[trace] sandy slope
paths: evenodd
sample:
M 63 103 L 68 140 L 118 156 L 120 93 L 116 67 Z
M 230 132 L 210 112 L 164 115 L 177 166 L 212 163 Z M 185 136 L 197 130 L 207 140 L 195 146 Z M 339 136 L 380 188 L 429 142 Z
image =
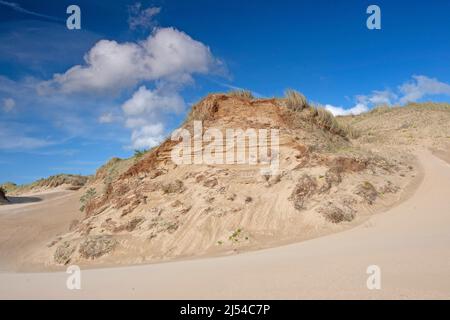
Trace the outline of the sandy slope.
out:
M 106 269 L 87 270 L 82 273 L 82 291 L 70 291 L 65 288 L 66 273 L 20 274 L 0 274 L 0 298 L 209 298 L 442 298 L 450 298 L 450 202 L 448 197 L 450 188 L 450 165 L 428 152 L 419 152 L 419 158 L 425 174 L 424 179 L 413 196 L 398 206 L 382 214 L 375 216 L 359 227 L 340 233 L 296 244 L 233 256 L 166 263 L 143 266 Z M 382 290 L 370 292 L 366 287 L 366 267 L 376 264 L 382 269 Z
M 38 249 L 44 247 L 54 238 L 56 234 L 66 232 L 71 221 L 74 219 L 80 218 L 81 214 L 78 209 L 79 201 L 79 194 L 76 192 L 59 189 L 36 194 L 28 194 L 17 197 L 13 196 L 9 198 L 12 204 L 8 205 L 0 206 L 0 271 L 21 269 L 24 257 L 29 257 Z

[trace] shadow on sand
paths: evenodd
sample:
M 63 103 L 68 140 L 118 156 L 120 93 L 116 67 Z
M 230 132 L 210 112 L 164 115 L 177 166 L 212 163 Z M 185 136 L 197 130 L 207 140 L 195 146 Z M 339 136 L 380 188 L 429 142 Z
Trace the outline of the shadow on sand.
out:
M 20 197 L 8 196 L 7 198 L 9 202 L 9 204 L 18 204 L 31 203 L 38 202 L 42 201 L 42 199 L 37 197 L 30 197 L 24 196 L 26 197 Z

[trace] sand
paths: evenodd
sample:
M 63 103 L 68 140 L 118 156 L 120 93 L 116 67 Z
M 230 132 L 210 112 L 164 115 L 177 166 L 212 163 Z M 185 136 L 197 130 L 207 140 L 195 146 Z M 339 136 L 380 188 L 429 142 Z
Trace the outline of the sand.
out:
M 28 298 L 75 299 L 81 298 L 196 299 L 311 299 L 315 298 L 334 299 L 367 299 L 450 298 L 450 203 L 448 199 L 450 187 L 450 165 L 427 151 L 419 151 L 418 155 L 424 176 L 422 181 L 412 196 L 402 203 L 350 230 L 290 245 L 230 256 L 189 260 L 140 266 L 82 270 L 82 289 L 70 291 L 66 287 L 67 274 L 63 272 L 45 273 L 0 273 L 0 299 Z M 366 284 L 367 277 L 366 270 L 369 265 L 378 265 L 381 270 L 381 290 L 368 290 Z M 1 251 L 3 255 L 4 245 L 3 238 Z
M 13 204 L 9 205 L 0 206 L 0 272 L 8 270 L 21 270 L 24 261 L 41 248 L 47 246 L 48 242 L 54 239 L 55 235 L 66 232 L 72 220 L 81 218 L 81 213 L 78 209 L 79 203 L 79 193 L 72 191 L 68 191 L 60 189 L 40 193 L 32 193 L 19 196 L 8 197 Z

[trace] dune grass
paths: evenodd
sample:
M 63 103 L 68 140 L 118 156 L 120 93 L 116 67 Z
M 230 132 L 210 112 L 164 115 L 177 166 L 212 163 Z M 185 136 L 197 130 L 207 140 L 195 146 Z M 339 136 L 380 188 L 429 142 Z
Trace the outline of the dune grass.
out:
M 309 105 L 306 98 L 303 94 L 291 89 L 286 89 L 285 94 L 286 104 L 288 108 L 294 111 L 300 111 L 309 107 Z
M 238 89 L 228 92 L 228 94 L 229 96 L 243 98 L 243 99 L 252 100 L 254 99 L 254 97 L 251 91 L 242 89 Z

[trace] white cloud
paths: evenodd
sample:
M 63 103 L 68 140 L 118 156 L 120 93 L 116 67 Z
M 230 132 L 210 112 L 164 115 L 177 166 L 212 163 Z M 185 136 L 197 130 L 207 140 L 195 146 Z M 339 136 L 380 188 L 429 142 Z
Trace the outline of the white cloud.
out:
M 37 92 L 44 96 L 51 95 L 64 95 L 76 93 L 119 93 L 124 89 L 132 88 L 139 84 L 148 83 L 155 89 L 148 89 L 144 86 L 139 87 L 129 100 L 125 101 L 122 105 L 123 117 L 119 117 L 107 110 L 96 120 L 101 123 L 110 123 L 117 120 L 124 120 L 124 125 L 132 131 L 131 139 L 133 148 L 151 147 L 162 140 L 164 132 L 164 124 L 168 113 L 176 113 L 185 110 L 185 102 L 179 93 L 184 86 L 194 83 L 193 75 L 198 74 L 219 73 L 224 72 L 224 67 L 218 59 L 214 58 L 209 48 L 202 43 L 193 39 L 185 33 L 172 28 L 157 28 L 144 41 L 120 43 L 108 40 L 102 40 L 96 43 L 86 54 L 84 58 L 86 64 L 74 66 L 63 73 L 53 75 L 52 79 L 40 83 L 37 87 Z M 140 19 L 152 17 L 160 10 L 142 10 L 139 5 Z M 143 23 L 136 20 L 135 24 Z
M 217 72 L 223 72 L 221 62 L 215 58 L 207 46 L 184 33 L 173 28 L 157 28 L 145 41 L 120 43 L 104 39 L 96 43 L 86 54 L 84 58 L 86 64 L 74 66 L 62 74 L 54 74 L 52 79 L 42 82 L 38 87 L 38 92 L 43 95 L 55 93 L 64 94 L 81 93 L 119 93 L 122 89 L 131 88 L 141 83 L 147 83 L 151 82 L 154 89 L 150 90 L 143 86 L 139 87 L 129 100 L 125 101 L 122 106 L 124 125 L 132 130 L 131 143 L 133 148 L 146 148 L 151 147 L 160 142 L 164 133 L 164 124 L 165 116 L 169 113 L 176 113 L 185 110 L 185 102 L 179 93 L 183 87 L 194 82 L 193 75 Z M 123 118 L 115 116 L 109 112 L 105 112 L 98 119 L 99 123 L 110 123 Z M 159 10 L 139 9 L 142 13 L 141 19 L 155 15 Z M 144 23 L 136 20 L 135 24 Z
M 328 104 L 324 106 L 325 109 L 329 111 L 335 116 L 356 115 L 363 113 L 368 111 L 370 109 L 365 105 L 360 103 L 355 106 L 354 107 L 349 109 L 345 109 L 341 107 L 336 107 Z
M 183 98 L 177 92 L 161 92 L 157 89 L 153 91 L 149 90 L 144 86 L 142 86 L 133 94 L 132 98 L 125 102 L 122 107 L 124 114 L 131 117 L 151 116 L 160 111 L 172 111 L 177 112 L 182 111 L 185 105 Z
M 403 94 L 399 101 L 402 105 L 409 102 L 414 102 L 426 96 L 431 95 L 450 95 L 450 85 L 446 83 L 440 81 L 434 78 L 430 78 L 425 76 L 415 75 L 412 80 L 403 84 L 399 87 L 399 91 Z
M 427 96 L 436 95 L 445 95 L 450 96 L 450 84 L 445 83 L 433 78 L 421 75 L 415 75 L 411 80 L 406 82 L 399 86 L 397 92 L 387 89 L 382 91 L 374 90 L 370 95 L 357 95 L 355 98 L 357 104 L 352 109 L 347 109 L 330 105 L 324 107 L 335 115 L 342 115 L 359 114 L 367 111 L 371 108 L 380 105 L 384 105 L 405 104 L 409 102 L 415 102 Z
M 366 105 L 372 104 L 375 105 L 390 105 L 399 98 L 398 97 L 398 96 L 389 90 L 379 91 L 375 90 L 369 95 L 360 95 L 356 96 L 356 99 L 358 103 Z
M 9 112 L 13 110 L 15 108 L 16 104 L 15 100 L 11 98 L 4 98 L 3 101 L 3 108 L 5 112 Z
M 171 87 L 159 87 L 154 90 L 148 90 L 145 86 L 141 86 L 133 95 L 131 98 L 122 105 L 122 109 L 126 118 L 126 126 L 132 129 L 132 148 L 136 149 L 153 147 L 163 139 L 164 128 L 162 121 L 165 113 L 182 111 L 185 107 L 185 100 Z
M 145 149 L 153 147 L 159 144 L 164 138 L 163 134 L 164 130 L 164 127 L 162 123 L 154 123 L 156 124 L 151 124 L 143 126 L 133 131 L 132 136 L 132 147 L 135 149 Z
M 156 7 L 142 8 L 142 4 L 138 2 L 128 7 L 129 15 L 128 22 L 130 30 L 135 30 L 140 29 L 147 30 L 153 27 L 157 23 L 153 20 L 155 16 L 160 13 L 161 9 L 160 7 Z
M 140 82 L 167 79 L 174 81 L 179 78 L 185 79 L 196 73 L 210 73 L 220 63 L 212 55 L 209 48 L 202 43 L 193 39 L 185 33 L 172 28 L 158 28 L 145 41 L 137 42 L 119 43 L 115 41 L 103 40 L 96 43 L 85 56 L 85 65 L 76 65 L 62 74 L 55 74 L 52 79 L 40 84 L 38 91 L 43 94 L 58 91 L 65 93 L 85 92 L 92 91 L 97 92 L 117 90 L 133 86 Z

